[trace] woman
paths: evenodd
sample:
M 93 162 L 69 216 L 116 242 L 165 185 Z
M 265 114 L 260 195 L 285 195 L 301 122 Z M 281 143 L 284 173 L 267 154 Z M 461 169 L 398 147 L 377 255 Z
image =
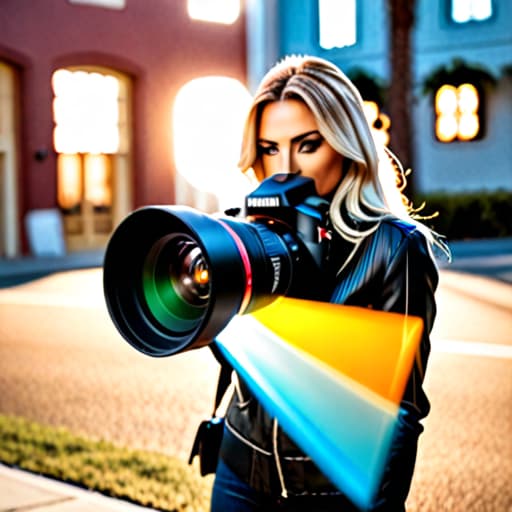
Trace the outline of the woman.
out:
M 262 81 L 253 101 L 245 126 L 240 165 L 241 171 L 252 172 L 260 180 L 275 173 L 298 173 L 314 179 L 318 194 L 330 201 L 329 226 L 332 236 L 330 260 L 336 267 L 336 278 L 328 292 L 332 302 L 411 314 L 422 317 L 425 327 L 420 349 L 400 408 L 399 429 L 373 511 L 404 511 L 415 462 L 417 439 L 423 428 L 420 422 L 429 412 L 429 402 L 421 388 L 430 347 L 429 336 L 436 310 L 434 296 L 438 275 L 431 249 L 433 242 L 447 250 L 429 230 L 410 216 L 406 201 L 401 192 L 404 182 L 400 165 L 384 148 L 377 149 L 364 114 L 362 100 L 356 88 L 336 66 L 319 58 L 307 57 L 288 57 L 271 69 Z M 236 379 L 235 392 L 226 415 L 226 427 L 212 497 L 212 512 L 263 510 L 353 511 L 358 510 L 319 471 L 308 457 L 299 450 L 261 406 L 241 379 Z

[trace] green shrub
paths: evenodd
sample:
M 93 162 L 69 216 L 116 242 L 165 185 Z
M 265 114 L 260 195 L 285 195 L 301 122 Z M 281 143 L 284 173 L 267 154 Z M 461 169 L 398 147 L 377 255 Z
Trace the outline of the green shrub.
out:
M 206 512 L 209 508 L 210 495 L 213 477 L 201 478 L 197 467 L 188 465 L 182 460 L 156 453 L 125 448 L 103 441 L 97 441 L 77 436 L 64 429 L 45 426 L 17 417 L 0 415 L 0 462 L 67 482 L 111 496 L 161 510 L 172 512 Z
M 512 236 L 512 192 L 503 190 L 492 192 L 484 191 L 460 194 L 456 195 L 444 193 L 439 193 L 424 195 L 419 195 L 413 200 L 416 206 L 425 203 L 425 207 L 418 213 L 426 217 L 436 215 L 432 218 L 423 221 L 427 225 L 450 240 L 477 238 L 488 238 Z

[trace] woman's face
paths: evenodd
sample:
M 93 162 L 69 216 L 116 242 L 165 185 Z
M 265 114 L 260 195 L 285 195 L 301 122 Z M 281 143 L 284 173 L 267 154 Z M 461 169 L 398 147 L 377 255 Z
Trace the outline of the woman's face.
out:
M 278 173 L 297 173 L 314 179 L 318 195 L 325 195 L 331 192 L 341 179 L 343 156 L 336 152 L 327 142 L 320 133 L 314 116 L 307 106 L 301 101 L 293 99 L 289 99 L 269 103 L 263 108 L 258 132 L 258 152 L 265 177 Z

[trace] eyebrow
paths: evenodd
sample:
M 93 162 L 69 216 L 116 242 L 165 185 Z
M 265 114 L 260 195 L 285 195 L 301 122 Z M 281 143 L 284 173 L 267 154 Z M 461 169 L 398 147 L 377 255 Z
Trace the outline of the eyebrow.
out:
M 291 139 L 291 143 L 296 143 L 301 141 L 311 135 L 316 134 L 320 135 L 320 132 L 317 130 L 311 130 L 313 131 L 306 132 L 302 134 L 300 134 Z M 274 141 L 269 140 L 261 138 L 259 138 L 257 143 L 262 143 L 260 142 L 266 143 L 272 145 L 278 144 Z

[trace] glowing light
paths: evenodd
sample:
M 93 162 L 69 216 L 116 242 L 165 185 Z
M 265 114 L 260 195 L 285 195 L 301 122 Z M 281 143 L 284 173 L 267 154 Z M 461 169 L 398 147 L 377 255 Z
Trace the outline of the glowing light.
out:
M 374 138 L 380 145 L 387 146 L 389 143 L 390 138 L 389 134 L 389 130 L 391 123 L 389 116 L 380 112 L 379 106 L 374 101 L 363 101 L 363 107 L 365 115 L 371 128 L 372 134 Z
M 455 113 L 457 109 L 457 91 L 455 87 L 451 85 L 444 85 L 437 91 L 435 100 L 436 110 L 437 113 L 448 114 Z
M 367 119 L 371 126 L 372 125 L 373 125 L 377 119 L 379 115 L 379 108 L 377 104 L 375 102 L 371 101 L 364 101 L 363 106 L 364 112 Z
M 463 141 L 468 141 L 474 139 L 479 134 L 480 128 L 480 122 L 478 112 L 480 102 L 478 91 L 474 85 L 466 83 L 457 87 L 450 85 L 443 85 L 437 92 L 435 98 L 435 108 L 437 116 L 436 123 L 436 137 L 442 142 L 450 142 L 456 139 Z
M 68 0 L 73 4 L 80 4 L 96 6 L 108 8 L 113 9 L 123 9 L 125 6 L 126 0 Z
M 209 273 L 207 269 L 204 269 L 196 268 L 194 272 L 194 281 L 199 284 L 204 285 L 202 284 L 207 284 L 209 281 Z
M 459 138 L 462 140 L 470 140 L 474 138 L 478 134 L 479 130 L 479 120 L 477 114 L 462 114 L 459 119 Z
M 215 194 L 219 197 L 237 193 L 237 188 L 242 193 L 247 193 L 248 180 L 240 173 L 237 167 L 240 151 L 243 125 L 251 100 L 249 92 L 239 81 L 225 77 L 206 77 L 190 81 L 178 92 L 173 110 L 173 142 L 176 167 L 179 173 L 197 189 Z
M 88 154 L 84 156 L 85 182 L 85 198 L 91 202 L 95 206 L 110 206 L 112 203 L 112 194 L 109 158 L 107 155 L 99 154 Z
M 357 25 L 356 10 L 356 0 L 319 0 L 318 5 L 320 38 L 319 43 L 321 47 L 326 49 L 339 48 L 355 45 L 357 41 L 356 29 Z
M 188 0 L 187 5 L 189 15 L 192 19 L 227 24 L 232 24 L 237 20 L 240 14 L 240 0 Z
M 57 161 L 57 198 L 59 206 L 64 209 L 72 209 L 80 204 L 82 197 L 82 180 L 80 156 L 76 154 L 59 154 Z
M 405 319 L 402 315 L 372 311 L 365 308 L 344 306 L 327 303 L 287 298 L 280 298 L 268 306 L 257 311 L 252 314 L 257 320 L 296 348 L 305 352 L 375 392 L 381 396 L 398 404 L 403 396 L 409 372 L 402 369 L 412 367 L 416 346 L 409 340 L 419 336 L 422 329 L 422 323 L 420 319 L 413 317 Z M 298 320 L 293 322 L 283 322 L 282 318 L 293 318 Z M 374 358 L 383 364 L 376 369 Z M 351 342 L 347 344 L 347 333 L 350 333 Z M 372 328 L 376 329 L 374 335 L 370 334 Z
M 436 121 L 436 133 L 439 140 L 443 142 L 449 142 L 455 139 L 457 135 L 458 129 L 458 124 L 456 119 L 454 116 L 446 115 L 440 115 Z
M 458 100 L 458 107 L 461 112 L 476 112 L 479 106 L 479 98 L 477 89 L 471 84 L 466 83 L 459 86 L 457 90 Z
M 55 97 L 53 103 L 53 110 L 55 126 L 54 133 L 54 148 L 59 153 L 116 153 L 119 148 L 119 109 L 118 100 L 120 87 L 118 79 L 112 76 L 82 71 L 73 71 L 61 69 L 55 72 L 52 77 L 52 85 Z
M 283 298 L 250 315 L 235 317 L 216 338 L 220 348 L 270 414 L 276 417 L 285 431 L 312 459 L 333 483 L 363 509 L 368 508 L 377 492 L 388 456 L 399 411 L 398 407 L 420 342 L 422 319 L 361 308 Z M 339 416 L 339 410 L 343 410 L 343 422 Z M 289 322 L 283 322 L 283 318 L 294 318 Z
M 492 0 L 452 0 L 452 19 L 458 23 L 465 23 L 472 20 L 477 21 L 481 21 L 490 18 L 492 14 Z

